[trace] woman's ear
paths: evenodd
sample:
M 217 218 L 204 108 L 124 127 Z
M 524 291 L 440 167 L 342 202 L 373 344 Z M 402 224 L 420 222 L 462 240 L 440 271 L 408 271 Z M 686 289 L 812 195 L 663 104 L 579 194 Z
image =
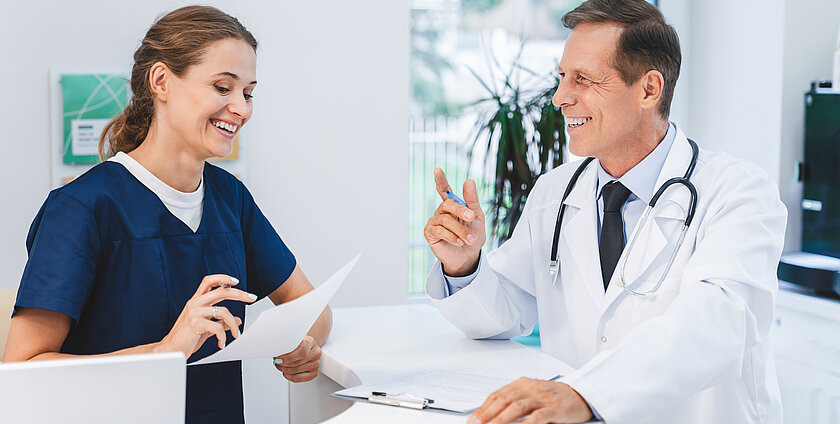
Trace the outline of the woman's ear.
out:
M 165 102 L 168 96 L 169 80 L 172 76 L 171 70 L 169 69 L 167 65 L 162 62 L 157 62 L 150 67 L 149 76 L 149 84 L 151 91 L 156 99 Z

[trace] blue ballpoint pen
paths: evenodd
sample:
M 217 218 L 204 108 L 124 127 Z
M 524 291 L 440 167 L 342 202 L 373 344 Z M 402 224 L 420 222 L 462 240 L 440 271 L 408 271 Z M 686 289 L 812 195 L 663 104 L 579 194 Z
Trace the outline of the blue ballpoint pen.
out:
M 445 192 L 449 197 L 451 199 L 457 203 L 461 205 L 466 207 L 467 205 L 464 200 L 460 198 L 450 190 L 446 190 Z

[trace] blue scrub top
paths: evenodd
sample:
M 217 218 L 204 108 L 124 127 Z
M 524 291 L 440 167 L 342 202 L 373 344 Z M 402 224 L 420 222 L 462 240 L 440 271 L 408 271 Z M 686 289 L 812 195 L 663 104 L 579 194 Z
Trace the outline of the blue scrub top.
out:
M 253 197 L 240 181 L 222 169 L 207 163 L 204 168 L 205 194 L 201 224 L 195 233 L 183 222 L 168 211 L 159 198 L 119 163 L 105 161 L 70 183 L 51 192 L 32 223 L 26 242 L 29 256 L 19 288 L 15 307 L 36 308 L 59 312 L 72 318 L 73 324 L 61 349 L 62 353 L 86 355 L 104 353 L 160 341 L 170 330 L 189 299 L 193 296 L 205 275 L 225 274 L 239 278 L 237 288 L 263 297 L 273 292 L 290 276 L 296 265 L 295 258 L 255 203 Z M 186 422 L 244 422 L 240 361 L 187 367 Z M 187 362 L 192 362 L 218 351 L 217 338 L 211 336 Z M 224 300 L 221 304 L 245 322 L 245 303 Z M 228 344 L 233 337 L 227 332 Z

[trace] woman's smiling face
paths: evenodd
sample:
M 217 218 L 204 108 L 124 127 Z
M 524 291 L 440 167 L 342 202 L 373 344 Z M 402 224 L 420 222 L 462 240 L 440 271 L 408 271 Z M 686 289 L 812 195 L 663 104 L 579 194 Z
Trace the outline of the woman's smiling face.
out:
M 172 135 L 179 148 L 202 158 L 220 157 L 227 156 L 232 150 L 232 141 L 253 113 L 252 93 L 256 85 L 256 53 L 248 43 L 238 39 L 228 38 L 210 44 L 205 50 L 201 61 L 190 67 L 181 78 L 170 73 L 163 108 L 164 113 L 156 116 Z

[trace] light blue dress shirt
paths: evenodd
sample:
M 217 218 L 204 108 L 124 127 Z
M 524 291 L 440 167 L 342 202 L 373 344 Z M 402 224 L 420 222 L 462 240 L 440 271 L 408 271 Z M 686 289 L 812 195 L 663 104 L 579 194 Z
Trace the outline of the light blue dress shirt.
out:
M 605 171 L 598 160 L 597 172 L 598 178 L 596 197 L 598 201 L 599 218 L 598 223 L 598 234 L 600 235 L 601 226 L 604 210 L 602 195 L 602 188 L 608 183 L 616 180 L 630 190 L 631 194 L 621 208 L 621 213 L 624 225 L 624 240 L 626 245 L 628 237 L 632 232 L 656 190 L 655 185 L 676 135 L 676 130 L 674 124 L 669 124 L 666 135 L 653 151 L 640 162 L 621 177 L 616 179 Z

